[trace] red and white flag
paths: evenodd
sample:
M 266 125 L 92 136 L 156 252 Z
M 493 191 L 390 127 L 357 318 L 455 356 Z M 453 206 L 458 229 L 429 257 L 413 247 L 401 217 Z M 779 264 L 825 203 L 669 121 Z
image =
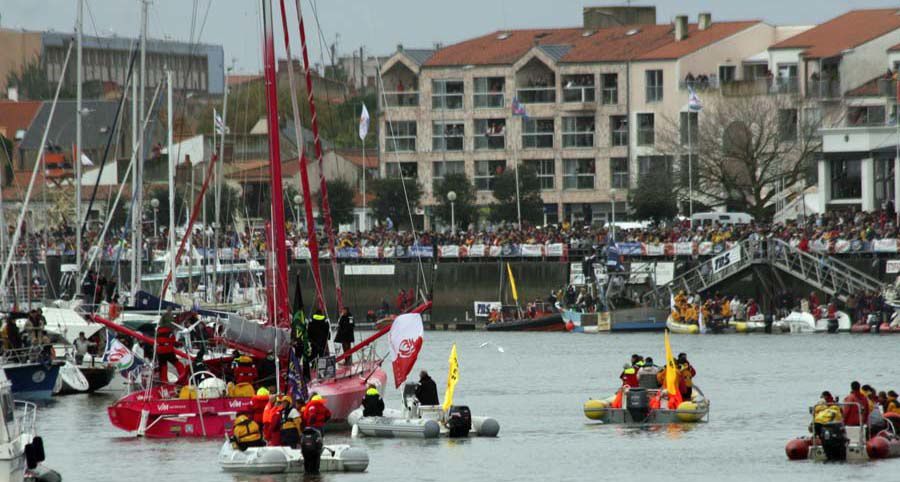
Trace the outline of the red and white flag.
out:
M 423 343 L 423 324 L 421 315 L 416 313 L 400 314 L 393 322 L 389 334 L 392 365 L 394 376 L 395 388 L 399 388 L 413 368 Z

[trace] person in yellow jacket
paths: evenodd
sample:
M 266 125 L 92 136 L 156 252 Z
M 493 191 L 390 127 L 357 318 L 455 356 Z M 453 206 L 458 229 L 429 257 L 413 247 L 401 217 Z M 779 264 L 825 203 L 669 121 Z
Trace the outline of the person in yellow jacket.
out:
M 885 413 L 893 413 L 900 414 L 900 402 L 898 402 L 898 395 L 895 391 L 891 390 L 887 394 L 887 404 Z
M 721 308 L 720 315 L 725 319 L 729 319 L 732 315 L 731 305 L 731 301 L 727 298 L 721 303 Z
M 234 421 L 232 436 L 230 438 L 234 447 L 242 451 L 246 450 L 249 447 L 261 447 L 266 445 L 260 425 L 255 421 L 249 413 L 241 412 Z
M 681 290 L 675 295 L 674 299 L 676 307 L 680 307 L 685 305 L 687 300 L 685 293 L 683 290 Z

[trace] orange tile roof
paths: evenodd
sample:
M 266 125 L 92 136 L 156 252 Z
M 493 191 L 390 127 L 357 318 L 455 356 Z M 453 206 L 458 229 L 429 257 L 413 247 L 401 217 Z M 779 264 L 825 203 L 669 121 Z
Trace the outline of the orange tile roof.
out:
M 681 41 L 675 41 L 672 24 L 613 27 L 600 29 L 585 37 L 586 30 L 580 27 L 572 28 L 528 29 L 496 32 L 448 46 L 436 52 L 424 66 L 493 65 L 507 65 L 515 62 L 536 45 L 563 45 L 571 47 L 560 59 L 561 63 L 617 61 L 629 60 L 654 60 L 675 59 L 689 54 L 759 23 L 754 21 L 714 22 L 707 30 L 700 31 L 696 24 L 689 24 L 688 37 Z M 630 36 L 626 33 L 634 30 L 638 31 Z
M 892 45 L 889 49 L 888 47 L 888 51 L 900 51 L 900 44 L 898 44 L 893 46 Z
M 27 130 L 31 123 L 35 115 L 42 105 L 43 101 L 21 101 L 17 102 L 9 101 L 0 101 L 0 135 L 5 131 L 5 136 L 12 139 L 18 130 Z
M 846 13 L 795 36 L 773 45 L 770 49 L 804 49 L 803 55 L 808 58 L 826 58 L 836 56 L 845 50 L 856 47 L 900 28 L 900 16 L 897 8 L 883 9 L 855 10 Z
M 845 95 L 849 97 L 864 97 L 883 96 L 881 87 L 882 85 L 882 81 L 886 81 L 883 75 L 882 75 L 870 80 L 863 84 L 847 92 Z

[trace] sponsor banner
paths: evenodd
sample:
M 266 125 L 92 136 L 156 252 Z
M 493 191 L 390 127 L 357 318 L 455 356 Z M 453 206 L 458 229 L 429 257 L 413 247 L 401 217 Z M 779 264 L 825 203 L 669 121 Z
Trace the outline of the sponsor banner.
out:
M 407 248 L 407 253 L 409 257 L 416 257 L 429 258 L 433 257 L 433 248 L 430 246 L 425 246 L 415 245 Z
M 656 262 L 656 278 L 655 280 L 656 286 L 663 286 L 669 283 L 674 279 L 675 273 L 675 262 Z
M 526 257 L 541 257 L 543 254 L 543 246 L 541 245 L 530 244 L 520 245 L 521 256 Z
M 502 245 L 501 248 L 501 252 L 500 256 L 505 257 L 516 257 L 521 255 L 521 251 L 519 245 Z
M 363 258 L 375 259 L 379 257 L 379 248 L 376 246 L 368 246 L 361 248 L 361 253 Z
M 393 276 L 395 273 L 395 266 L 392 264 L 388 265 L 344 265 L 344 274 L 350 276 Z
M 889 253 L 897 252 L 897 239 L 877 239 L 872 242 L 873 247 L 873 251 L 878 252 L 891 252 Z
M 645 244 L 646 250 L 646 256 L 661 256 L 665 255 L 665 249 L 664 245 L 658 244 Z
M 493 257 L 500 257 L 502 254 L 502 250 L 501 246 L 497 246 L 491 245 L 489 248 L 489 252 L 488 256 Z
M 855 240 L 850 241 L 850 250 L 854 252 L 860 252 L 858 251 L 868 250 L 865 243 L 862 241 L 857 239 L 853 239 Z
M 888 260 L 886 264 L 886 274 L 895 274 L 900 273 L 900 260 Z
M 444 245 L 439 247 L 439 257 L 444 258 L 456 258 L 460 256 L 460 250 L 459 246 L 453 245 Z
M 709 255 L 713 253 L 713 242 L 705 241 L 698 244 L 698 254 L 702 256 Z
M 843 239 L 839 239 L 834 242 L 833 251 L 835 253 L 845 253 L 850 252 L 851 248 L 851 243 L 848 241 Z
M 474 312 L 476 318 L 487 318 L 493 309 L 500 310 L 501 308 L 501 302 L 497 301 L 474 301 Z
M 737 264 L 741 259 L 741 250 L 740 245 L 736 245 L 735 247 L 717 256 L 712 259 L 713 272 L 717 273 L 729 267 Z
M 620 255 L 627 256 L 641 256 L 643 253 L 643 248 L 641 243 L 616 243 Z
M 554 243 L 546 245 L 546 255 L 548 256 L 559 257 L 564 256 L 564 245 L 561 243 Z
M 391 246 L 392 247 L 386 247 L 382 249 L 382 254 L 384 258 L 393 258 L 397 256 L 396 250 L 395 247 Z
M 337 251 L 337 258 L 345 258 L 354 259 L 360 257 L 360 253 L 359 249 L 355 248 L 342 248 Z
M 474 244 L 468 248 L 468 257 L 484 257 L 486 252 L 486 247 L 482 244 Z
M 675 247 L 675 254 L 679 256 L 692 256 L 694 253 L 694 244 L 691 242 L 677 242 L 679 243 L 674 243 Z

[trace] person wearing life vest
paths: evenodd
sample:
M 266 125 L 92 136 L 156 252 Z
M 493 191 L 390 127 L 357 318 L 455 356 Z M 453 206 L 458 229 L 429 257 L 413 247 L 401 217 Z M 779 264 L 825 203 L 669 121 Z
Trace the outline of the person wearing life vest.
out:
M 280 445 L 280 419 L 283 406 L 275 395 L 270 395 L 268 390 L 263 387 L 259 389 L 258 394 L 264 390 L 265 391 L 266 403 L 262 412 L 261 423 L 265 438 L 268 442 L 268 446 L 276 446 Z
M 299 443 L 303 428 L 301 415 L 292 402 L 291 398 L 287 395 L 279 397 L 281 408 L 279 416 L 280 430 L 280 445 L 290 447 L 296 449 Z
M 232 432 L 230 439 L 234 447 L 242 451 L 246 450 L 249 447 L 260 447 L 266 445 L 260 425 L 252 418 L 251 414 L 242 411 L 235 419 Z
M 331 413 L 325 404 L 323 397 L 314 392 L 309 401 L 303 408 L 301 412 L 303 426 L 314 428 L 322 432 L 325 425 L 331 417 Z
M 168 323 L 164 324 L 162 323 L 157 327 L 155 344 L 156 346 L 156 356 L 158 364 L 159 376 L 162 383 L 168 383 L 168 364 L 172 362 L 181 377 L 183 366 L 178 360 L 175 352 L 177 343 L 173 329 Z
M 696 374 L 696 371 L 693 366 L 689 362 L 685 353 L 680 353 L 676 361 L 678 368 L 679 378 L 679 389 L 683 400 L 688 401 L 692 399 L 693 378 Z
M 849 426 L 858 426 L 863 425 L 869 420 L 869 404 L 868 400 L 862 392 L 858 381 L 851 382 L 851 392 L 845 397 L 843 401 L 846 405 L 842 406 L 842 417 L 845 424 Z
M 375 385 L 370 384 L 362 401 L 363 413 L 363 417 L 378 416 L 382 416 L 384 411 L 385 405 Z
M 307 328 L 308 335 L 311 351 L 311 358 L 313 359 L 327 355 L 327 344 L 330 333 L 326 316 L 318 309 L 312 316 Z
M 623 370 L 619 377 L 622 381 L 622 387 L 637 387 L 639 386 L 637 374 L 637 369 L 632 365 L 626 364 L 623 366 Z
M 887 391 L 887 403 L 885 413 L 891 413 L 900 414 L 900 402 L 898 402 L 898 394 L 893 390 Z
M 236 358 L 233 365 L 232 372 L 235 385 L 245 383 L 254 384 L 258 378 L 258 371 L 252 358 L 246 355 L 243 355 Z

